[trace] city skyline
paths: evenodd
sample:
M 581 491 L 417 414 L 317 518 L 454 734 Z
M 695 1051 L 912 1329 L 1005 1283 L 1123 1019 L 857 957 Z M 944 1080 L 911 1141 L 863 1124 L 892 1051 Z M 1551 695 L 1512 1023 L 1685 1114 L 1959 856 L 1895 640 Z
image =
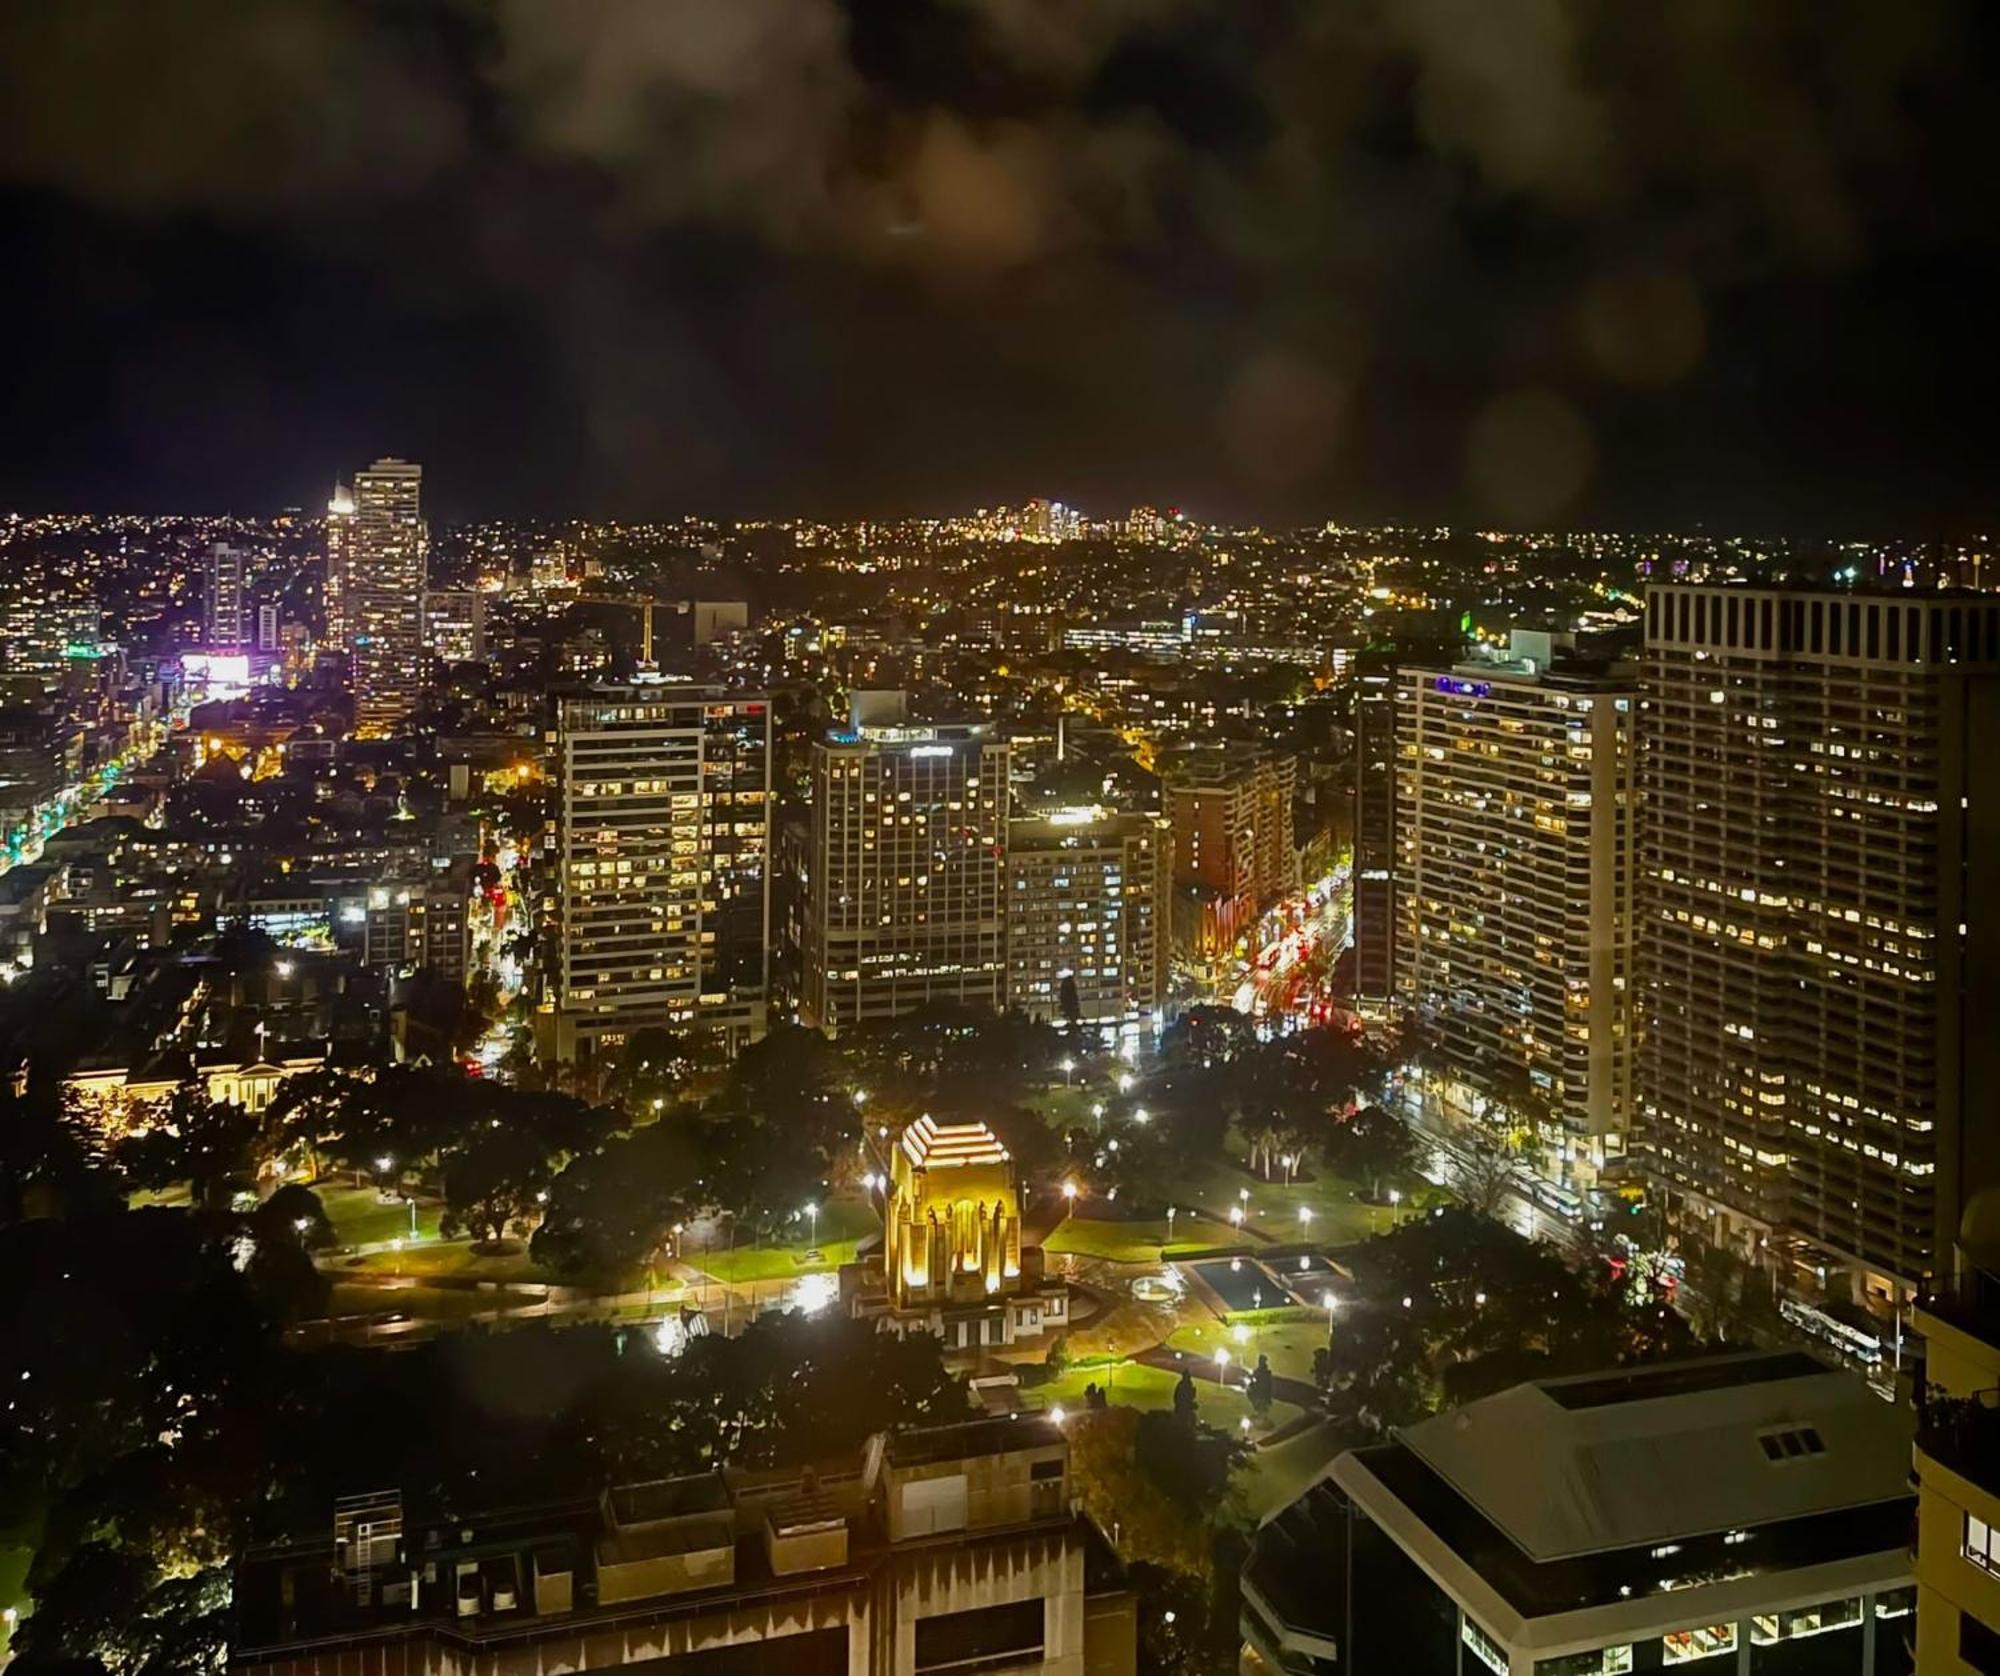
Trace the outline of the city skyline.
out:
M 531 1670 L 682 1676 L 1996 1676 L 2000 1661 L 2000 874 L 2000 201 L 1988 176 L 2000 9 L 1970 1 L 1682 0 L 69 0 L 0 7 L 0 313 L 12 327 L 0 465 L 0 1658 L 9 1676 L 522 1676 Z

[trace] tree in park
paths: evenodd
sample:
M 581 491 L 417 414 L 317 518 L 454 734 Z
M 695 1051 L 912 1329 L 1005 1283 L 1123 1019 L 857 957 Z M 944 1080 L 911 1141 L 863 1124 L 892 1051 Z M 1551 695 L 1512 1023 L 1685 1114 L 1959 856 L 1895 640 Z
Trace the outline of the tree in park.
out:
M 1329 1147 L 1330 1160 L 1342 1173 L 1369 1182 L 1370 1196 L 1379 1200 L 1383 1179 L 1409 1175 L 1417 1160 L 1417 1144 L 1407 1124 L 1381 1105 L 1369 1105 L 1335 1127 Z
M 609 1094 L 642 1120 L 674 1103 L 681 1087 L 693 1073 L 696 1063 L 682 1034 L 662 1026 L 649 1026 L 633 1033 L 613 1067 L 608 1082 Z
M 1193 1441 L 1187 1429 L 1168 1416 L 1114 1403 L 1102 1410 L 1087 1410 L 1069 1421 L 1071 1479 L 1087 1511 L 1114 1540 L 1121 1555 L 1130 1560 L 1152 1563 L 1190 1577 L 1207 1578 L 1211 1566 L 1207 1520 L 1198 1509 L 1188 1507 L 1151 1476 L 1141 1458 L 1141 1431 L 1148 1419 L 1170 1427 L 1174 1449 L 1190 1451 Z
M 704 1203 L 698 1137 L 687 1114 L 675 1113 L 609 1141 L 602 1149 L 573 1158 L 553 1181 L 545 1214 L 533 1237 L 535 1261 L 568 1278 L 611 1278 L 651 1258 L 676 1224 L 689 1219 Z
M 1072 1037 L 1080 1035 L 1082 1023 L 1082 1010 L 1079 990 L 1073 974 L 1064 974 L 1059 987 L 1059 1008 L 1067 1030 Z
M 745 1050 L 732 1067 L 729 1083 L 703 1110 L 701 1121 L 704 1168 L 712 1199 L 755 1227 L 768 1229 L 794 1218 L 802 1205 L 822 1199 L 838 1175 L 852 1171 L 860 1125 L 857 1110 L 845 1086 L 842 1061 L 818 1032 L 786 1025 Z
M 1268 1415 L 1274 1396 L 1274 1375 L 1267 1355 L 1260 1353 L 1255 1366 L 1246 1383 L 1246 1396 L 1252 1410 L 1260 1419 Z
M 31 1085 L 20 1095 L 0 1084 L 0 1226 L 32 1217 L 108 1210 L 122 1202 L 122 1184 L 106 1164 L 102 1149 L 63 1093 L 54 1087 Z
M 493 1246 L 511 1229 L 522 1228 L 539 1218 L 554 1171 L 554 1159 L 545 1141 L 528 1125 L 496 1121 L 449 1154 L 443 1165 L 444 1210 L 439 1227 L 450 1238 L 468 1232 L 480 1243 Z
M 1483 1217 L 1494 1217 L 1503 1206 L 1517 1179 L 1515 1164 L 1500 1146 L 1473 1135 L 1452 1170 L 1452 1188 L 1467 1209 Z
M 191 1073 L 178 1087 L 149 1126 L 118 1142 L 115 1157 L 120 1167 L 137 1185 L 156 1192 L 186 1183 L 195 1206 L 208 1210 L 226 1208 L 233 1184 L 253 1177 L 260 1160 L 268 1154 L 266 1125 L 237 1104 L 210 1099 L 204 1082 Z
M 350 1126 L 349 1105 L 364 1099 L 364 1080 L 330 1066 L 286 1078 L 280 1083 L 266 1111 L 266 1119 L 275 1132 L 281 1151 L 296 1157 L 314 1180 L 322 1174 L 323 1148 Z
M 302 1250 L 310 1252 L 324 1251 L 336 1244 L 336 1230 L 318 1194 L 304 1184 L 292 1183 L 281 1186 L 258 1206 L 251 1219 L 252 1227 L 259 1237 L 287 1237 Z

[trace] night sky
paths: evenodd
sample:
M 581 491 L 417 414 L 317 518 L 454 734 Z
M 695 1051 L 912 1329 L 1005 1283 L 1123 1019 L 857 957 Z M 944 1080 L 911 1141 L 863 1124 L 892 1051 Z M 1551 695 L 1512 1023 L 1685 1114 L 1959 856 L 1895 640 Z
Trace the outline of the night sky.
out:
M 1992 100 L 2000 7 L 1908 0 L 574 0 L 22 0 L 0 12 L 0 259 L 9 397 L 0 407 L 0 507 L 263 511 L 324 500 L 333 475 L 389 451 L 423 460 L 438 514 L 850 515 L 948 511 L 1047 494 L 1104 513 L 1151 501 L 1222 519 L 1380 518 L 1933 536 L 2000 525 L 2000 203 Z

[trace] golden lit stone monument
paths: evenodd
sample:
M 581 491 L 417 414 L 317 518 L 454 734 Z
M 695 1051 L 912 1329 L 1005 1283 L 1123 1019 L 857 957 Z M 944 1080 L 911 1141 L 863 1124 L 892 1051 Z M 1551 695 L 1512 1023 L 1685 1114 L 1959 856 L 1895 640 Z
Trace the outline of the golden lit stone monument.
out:
M 895 1308 L 905 1309 L 931 1302 L 999 1294 L 1021 1274 L 1020 1217 L 1011 1156 L 983 1123 L 940 1125 L 927 1114 L 905 1130 L 891 1160 L 889 1201 L 885 1213 L 886 1275 Z
M 976 1350 L 1013 1344 L 1068 1323 L 1068 1287 L 1045 1279 L 1039 1247 L 1023 1248 L 1020 1204 L 1013 1158 L 983 1122 L 939 1123 L 926 1113 L 904 1130 L 889 1158 L 882 1252 L 842 1269 L 843 1302 L 856 1317 L 881 1317 L 897 1331 L 926 1330 L 939 1334 L 949 1350 Z

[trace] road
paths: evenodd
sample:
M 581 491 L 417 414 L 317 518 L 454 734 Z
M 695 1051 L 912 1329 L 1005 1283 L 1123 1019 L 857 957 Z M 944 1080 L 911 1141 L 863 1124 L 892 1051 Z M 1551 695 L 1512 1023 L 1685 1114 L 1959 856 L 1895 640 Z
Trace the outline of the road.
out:
M 1255 954 L 1244 965 L 1232 998 L 1235 1008 L 1280 1028 L 1322 1022 L 1331 1017 L 1334 1005 L 1332 979 L 1335 963 L 1352 936 L 1352 900 L 1348 866 L 1344 863 L 1313 886 L 1280 902 L 1258 921 Z

